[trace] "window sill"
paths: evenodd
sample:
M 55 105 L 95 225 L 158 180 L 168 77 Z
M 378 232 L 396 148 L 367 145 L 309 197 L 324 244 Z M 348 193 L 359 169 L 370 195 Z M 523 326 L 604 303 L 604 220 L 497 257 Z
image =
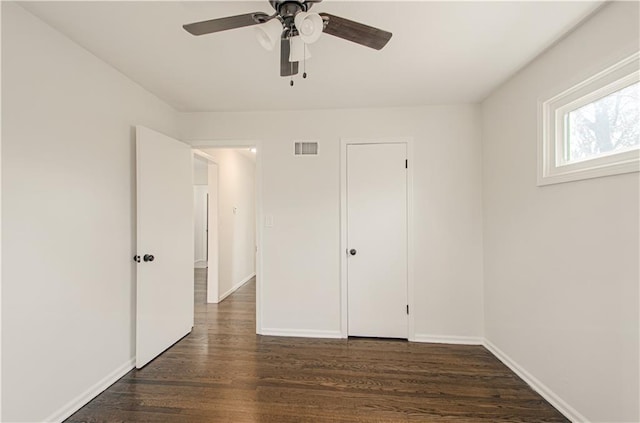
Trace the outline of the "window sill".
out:
M 575 181 L 635 172 L 640 172 L 640 152 L 635 151 L 637 157 L 624 161 L 619 161 L 614 163 L 598 165 L 592 165 L 588 167 L 577 168 L 569 165 L 556 168 L 545 175 L 540 172 L 537 181 L 537 186 L 542 186 Z

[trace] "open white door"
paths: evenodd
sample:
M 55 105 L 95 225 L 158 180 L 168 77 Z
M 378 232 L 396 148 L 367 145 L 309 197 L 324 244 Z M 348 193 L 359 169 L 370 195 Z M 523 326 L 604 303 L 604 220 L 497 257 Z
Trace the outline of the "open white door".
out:
M 136 126 L 137 197 L 137 253 L 140 261 L 137 266 L 136 357 L 136 367 L 141 368 L 192 330 L 194 315 L 194 286 L 193 263 L 194 252 L 192 151 L 188 145 L 144 127 Z
M 406 163 L 407 155 L 407 145 L 403 143 L 390 144 L 347 144 L 347 233 L 348 257 L 347 270 L 348 298 L 348 335 L 355 336 L 401 338 L 408 338 L 407 294 L 408 258 L 407 175 Z

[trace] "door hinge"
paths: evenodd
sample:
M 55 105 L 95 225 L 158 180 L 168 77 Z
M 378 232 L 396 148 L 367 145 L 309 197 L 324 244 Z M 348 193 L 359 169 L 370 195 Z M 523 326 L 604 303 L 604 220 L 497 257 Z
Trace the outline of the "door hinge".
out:
M 405 160 L 405 168 L 408 169 L 408 160 Z
M 409 305 L 406 305 L 406 312 L 408 316 L 409 313 Z

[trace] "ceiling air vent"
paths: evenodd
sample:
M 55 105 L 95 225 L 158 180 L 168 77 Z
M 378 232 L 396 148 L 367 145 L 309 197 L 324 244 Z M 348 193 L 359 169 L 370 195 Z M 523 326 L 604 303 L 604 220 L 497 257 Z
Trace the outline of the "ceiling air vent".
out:
M 318 142 L 300 141 L 294 141 L 294 155 L 318 155 Z

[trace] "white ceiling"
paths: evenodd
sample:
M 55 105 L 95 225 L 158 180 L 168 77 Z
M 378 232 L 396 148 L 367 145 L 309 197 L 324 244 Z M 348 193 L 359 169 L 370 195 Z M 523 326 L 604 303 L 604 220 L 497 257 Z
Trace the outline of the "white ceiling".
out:
M 338 1 L 326 1 L 313 7 L 313 11 L 322 11 L 358 21 L 393 32 L 393 38 L 383 50 L 377 51 L 324 34 L 318 42 L 310 46 L 313 57 L 307 62 L 308 79 L 296 78 L 294 87 L 289 87 L 289 79 L 279 77 L 279 51 L 267 52 L 256 41 L 253 27 L 196 37 L 189 34 L 181 28 L 181 24 L 256 11 L 273 12 L 267 1 L 237 1 L 228 2 L 212 1 L 154 1 L 132 2 L 115 1 L 29 2 L 21 3 L 24 7 L 180 111 L 223 111 L 385 107 L 479 102 L 495 88 L 597 8 L 603 1 L 534 2 Z

